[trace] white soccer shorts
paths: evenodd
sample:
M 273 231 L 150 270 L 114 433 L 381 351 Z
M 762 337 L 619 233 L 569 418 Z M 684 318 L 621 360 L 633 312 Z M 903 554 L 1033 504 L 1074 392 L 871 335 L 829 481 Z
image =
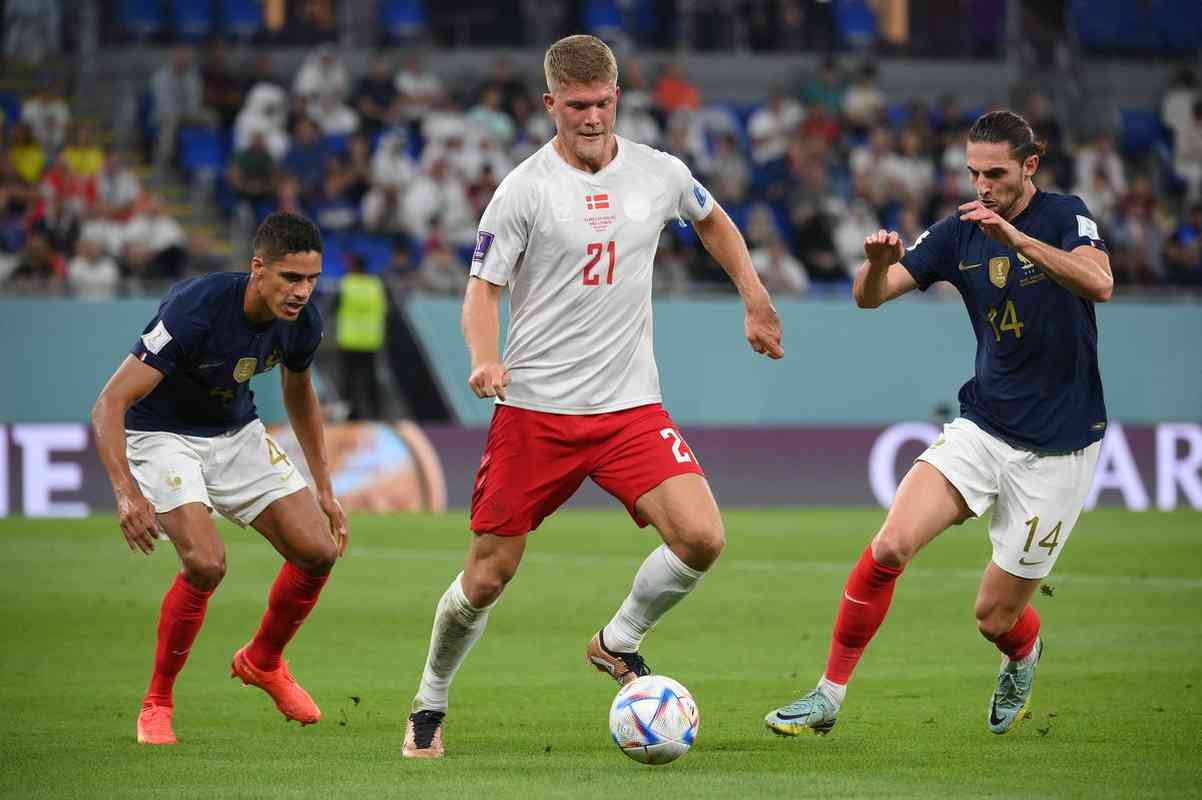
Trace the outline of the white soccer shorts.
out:
M 917 458 L 936 467 L 959 492 L 970 509 L 978 518 L 993 507 L 989 530 L 995 565 L 1020 578 L 1041 579 L 1050 573 L 1076 523 L 1092 483 L 1100 451 L 1100 442 L 1066 455 L 1042 455 L 1012 447 L 965 418 L 957 418 L 944 426 L 941 436 Z
M 159 513 L 165 513 L 188 503 L 197 502 L 219 512 L 241 526 L 246 527 L 275 500 L 306 488 L 307 484 L 290 458 L 271 438 L 260 420 L 256 419 L 239 429 L 211 437 L 190 436 L 167 432 L 127 431 L 127 456 L 131 470 L 143 493 Z

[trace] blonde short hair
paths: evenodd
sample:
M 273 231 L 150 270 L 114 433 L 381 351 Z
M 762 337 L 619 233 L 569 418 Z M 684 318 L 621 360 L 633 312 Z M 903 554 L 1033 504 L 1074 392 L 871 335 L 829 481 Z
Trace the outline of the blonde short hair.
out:
M 544 60 L 544 71 L 549 91 L 554 92 L 571 83 L 585 84 L 600 81 L 617 81 L 618 67 L 612 50 L 599 38 L 589 35 L 573 35 L 558 40 L 547 49 Z

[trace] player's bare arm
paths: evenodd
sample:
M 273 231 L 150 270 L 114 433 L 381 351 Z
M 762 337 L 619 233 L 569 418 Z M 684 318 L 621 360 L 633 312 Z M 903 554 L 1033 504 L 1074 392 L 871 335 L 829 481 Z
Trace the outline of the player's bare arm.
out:
M 883 229 L 865 239 L 866 261 L 861 265 L 854 279 L 853 292 L 858 307 L 868 309 L 875 308 L 916 288 L 918 284 L 907 269 L 899 263 L 904 254 L 902 243 L 899 234 L 895 231 L 887 232 Z
M 310 370 L 294 372 L 281 365 L 282 392 L 285 406 L 291 426 L 301 447 L 317 490 L 317 502 L 329 521 L 331 535 L 337 543 L 339 556 L 344 555 L 348 542 L 349 534 L 347 518 L 333 491 L 325 445 L 319 402 L 312 384 Z
M 1001 216 L 977 200 L 959 206 L 961 220 L 976 223 L 982 232 L 992 239 L 1012 248 L 1043 269 L 1058 283 L 1079 296 L 1097 302 L 1107 302 L 1113 294 L 1113 277 L 1107 253 L 1088 245 L 1082 245 L 1068 252 L 1023 233 Z
M 124 421 L 127 410 L 156 387 L 163 378 L 163 373 L 128 355 L 102 390 L 93 408 L 91 418 L 100 458 L 111 482 L 116 500 L 121 530 L 131 551 L 138 550 L 146 554 L 153 552 L 156 533 L 156 515 L 154 507 L 143 495 L 130 470 L 126 454 L 126 439 Z
M 720 205 L 715 205 L 713 211 L 695 224 L 698 235 L 706 249 L 730 277 L 742 297 L 745 307 L 745 335 L 753 350 L 774 359 L 783 358 L 781 323 L 770 297 L 755 271 L 745 242 L 740 232 Z
M 506 400 L 506 388 L 510 381 L 509 371 L 501 360 L 498 348 L 500 303 L 503 287 L 473 276 L 469 281 L 465 296 L 461 322 L 465 340 L 469 351 L 471 371 L 468 381 L 469 386 L 478 398 L 497 397 Z

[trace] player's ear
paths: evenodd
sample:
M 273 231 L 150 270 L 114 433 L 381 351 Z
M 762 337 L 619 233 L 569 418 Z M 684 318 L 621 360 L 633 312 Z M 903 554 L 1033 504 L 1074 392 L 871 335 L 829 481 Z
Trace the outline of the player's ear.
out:
M 1040 159 L 1039 155 L 1031 155 L 1024 161 L 1023 168 L 1024 177 L 1032 177 L 1037 171 Z
M 550 92 L 546 92 L 543 94 L 544 110 L 549 114 L 551 114 L 554 106 L 554 95 Z
M 257 276 L 261 274 L 265 266 L 265 263 L 261 257 L 257 254 L 252 257 L 250 264 L 252 274 Z

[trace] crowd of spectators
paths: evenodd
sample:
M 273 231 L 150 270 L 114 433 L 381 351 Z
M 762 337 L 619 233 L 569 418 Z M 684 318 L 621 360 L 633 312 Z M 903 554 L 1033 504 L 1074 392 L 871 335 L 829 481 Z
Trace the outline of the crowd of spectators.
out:
M 177 130 L 188 125 L 212 126 L 227 148 L 215 198 L 236 237 L 245 237 L 258 219 L 275 209 L 303 210 L 331 237 L 370 236 L 388 243 L 388 257 L 369 266 L 404 284 L 436 292 L 462 292 L 479 217 L 505 173 L 554 135 L 551 121 L 541 108 L 541 76 L 519 74 L 501 57 L 477 81 L 449 83 L 412 55 L 377 54 L 366 73 L 355 76 L 336 47 L 320 46 L 285 80 L 262 50 L 241 63 L 217 46 L 198 65 L 189 50 L 180 47 L 150 80 L 156 138 L 145 150 L 160 165 L 171 163 Z M 678 63 L 653 70 L 633 59 L 622 64 L 617 133 L 680 156 L 743 230 L 757 269 L 770 289 L 779 294 L 846 292 L 867 235 L 882 227 L 899 230 L 909 245 L 931 224 L 974 196 L 963 154 L 968 127 L 982 108 L 967 108 L 951 95 L 932 102 L 886 96 L 873 64 L 858 60 L 825 60 L 810 74 L 784 79 L 765 97 L 735 104 L 707 97 Z M 196 258 L 183 230 L 165 213 L 162 198 L 143 193 L 120 153 L 98 149 L 88 125 L 72 125 L 67 105 L 50 88 L 27 99 L 20 118 L 7 125 L 3 165 L 4 235 L 0 244 L 10 283 L 38 279 L 65 282 L 80 292 L 147 275 L 175 277 L 214 261 L 202 241 Z M 1074 142 L 1042 93 L 1029 91 L 1020 107 L 1049 147 L 1036 180 L 1041 189 L 1079 194 L 1099 219 L 1119 285 L 1202 286 L 1202 98 L 1192 74 L 1182 73 L 1164 95 L 1163 120 L 1174 135 L 1166 166 L 1124 157 L 1108 131 Z M 656 290 L 671 293 L 730 290 L 725 274 L 704 252 L 691 228 L 672 224 L 663 231 L 656 271 Z M 336 275 L 344 265 L 326 265 Z
M 25 98 L 15 119 L 0 118 L 4 149 L 0 164 L 0 286 L 7 290 L 64 291 L 83 297 L 108 297 L 120 291 L 138 292 L 145 282 L 156 283 L 225 267 L 212 256 L 212 244 L 205 236 L 193 235 L 191 242 L 179 222 L 168 213 L 164 197 L 145 190 L 141 179 L 131 166 L 129 153 L 103 145 L 90 120 L 74 119 L 60 84 L 49 81 Z

